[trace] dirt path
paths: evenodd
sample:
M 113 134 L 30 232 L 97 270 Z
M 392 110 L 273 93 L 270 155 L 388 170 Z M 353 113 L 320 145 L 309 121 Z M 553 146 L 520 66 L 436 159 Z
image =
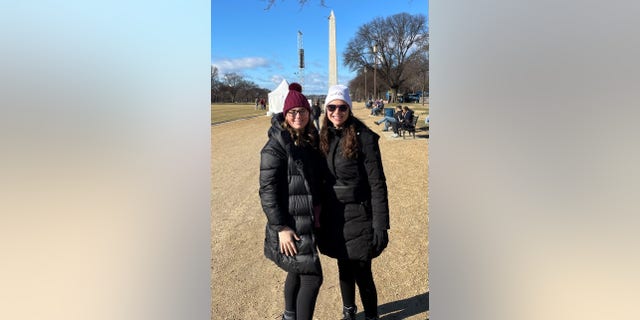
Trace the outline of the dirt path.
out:
M 266 141 L 270 118 L 265 116 L 241 121 L 226 123 L 211 127 L 212 219 L 212 319 L 279 319 L 283 309 L 283 285 L 286 273 L 263 256 L 263 241 L 266 218 L 261 208 L 258 194 L 259 152 Z M 378 293 L 380 317 L 385 320 L 400 319 L 426 319 L 428 314 L 427 235 L 427 196 L 428 140 L 423 132 L 418 131 L 415 139 L 391 138 L 391 134 L 374 125 L 373 121 L 380 118 L 368 116 L 368 110 L 356 105 L 353 113 L 381 135 L 380 144 L 389 192 L 391 226 L 389 246 L 381 256 L 373 260 L 373 271 Z M 335 260 L 322 255 L 324 279 L 317 302 L 314 319 L 329 320 L 341 318 L 341 302 Z M 357 297 L 358 308 L 362 311 L 361 302 Z M 358 319 L 364 319 L 363 313 L 359 312 Z

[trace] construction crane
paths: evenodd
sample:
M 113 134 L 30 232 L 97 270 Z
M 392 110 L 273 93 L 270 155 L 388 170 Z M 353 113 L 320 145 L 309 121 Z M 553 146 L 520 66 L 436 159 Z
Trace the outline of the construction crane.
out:
M 299 82 L 303 87 L 304 89 L 304 58 L 303 39 L 303 35 L 301 31 L 298 31 L 297 39 L 298 43 L 299 66 L 298 77 L 299 75 Z

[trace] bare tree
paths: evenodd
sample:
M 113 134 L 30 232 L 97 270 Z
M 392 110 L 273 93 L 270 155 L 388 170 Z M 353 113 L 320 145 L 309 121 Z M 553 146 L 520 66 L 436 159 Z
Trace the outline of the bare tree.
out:
M 223 77 L 222 81 L 217 81 L 217 68 L 212 67 L 212 78 L 211 101 L 213 103 L 224 102 L 241 103 L 254 102 L 257 97 L 266 97 L 270 91 L 269 89 L 261 88 L 255 83 L 247 80 L 241 75 L 236 73 L 226 73 Z
M 218 79 L 218 68 L 212 65 L 211 68 L 211 102 L 217 102 L 219 95 L 218 97 L 220 83 Z
M 407 62 L 407 66 L 406 71 L 407 80 L 404 86 L 400 88 L 402 92 L 411 92 L 424 91 L 428 86 L 428 77 L 429 67 L 428 56 L 425 54 L 421 55 L 416 55 L 415 58 Z
M 211 68 L 211 87 L 213 90 L 215 86 L 218 82 L 218 68 L 212 65 Z
M 392 101 L 394 101 L 399 88 L 403 86 L 408 79 L 407 68 L 410 63 L 423 57 L 428 49 L 428 30 L 426 16 L 421 14 L 413 15 L 406 13 L 401 13 L 385 18 L 379 17 L 359 28 L 354 38 L 349 41 L 344 56 L 344 63 L 352 71 L 360 70 L 364 68 L 376 71 L 378 77 L 392 90 Z
M 244 88 L 246 82 L 240 74 L 234 73 L 225 73 L 223 83 L 227 89 L 225 90 L 230 94 L 231 102 L 236 102 L 237 93 Z

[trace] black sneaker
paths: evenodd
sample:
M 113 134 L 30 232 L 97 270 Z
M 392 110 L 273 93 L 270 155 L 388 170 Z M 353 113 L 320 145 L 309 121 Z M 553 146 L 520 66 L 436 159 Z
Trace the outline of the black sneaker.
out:
M 343 316 L 344 316 L 342 320 L 356 320 L 356 316 L 357 308 L 356 306 L 349 307 L 343 306 Z
M 295 320 L 296 318 L 296 312 L 292 311 L 287 311 L 285 310 L 283 315 L 282 316 L 282 320 Z

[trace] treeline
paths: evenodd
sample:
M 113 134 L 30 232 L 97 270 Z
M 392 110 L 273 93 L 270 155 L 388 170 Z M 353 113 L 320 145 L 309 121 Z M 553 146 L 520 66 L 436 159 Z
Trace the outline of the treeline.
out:
M 211 66 L 211 103 L 254 103 L 257 98 L 264 98 L 266 101 L 270 90 L 261 88 L 256 84 L 243 78 L 242 76 L 236 73 L 228 73 L 223 75 L 220 80 L 218 75 L 218 71 L 217 67 Z

